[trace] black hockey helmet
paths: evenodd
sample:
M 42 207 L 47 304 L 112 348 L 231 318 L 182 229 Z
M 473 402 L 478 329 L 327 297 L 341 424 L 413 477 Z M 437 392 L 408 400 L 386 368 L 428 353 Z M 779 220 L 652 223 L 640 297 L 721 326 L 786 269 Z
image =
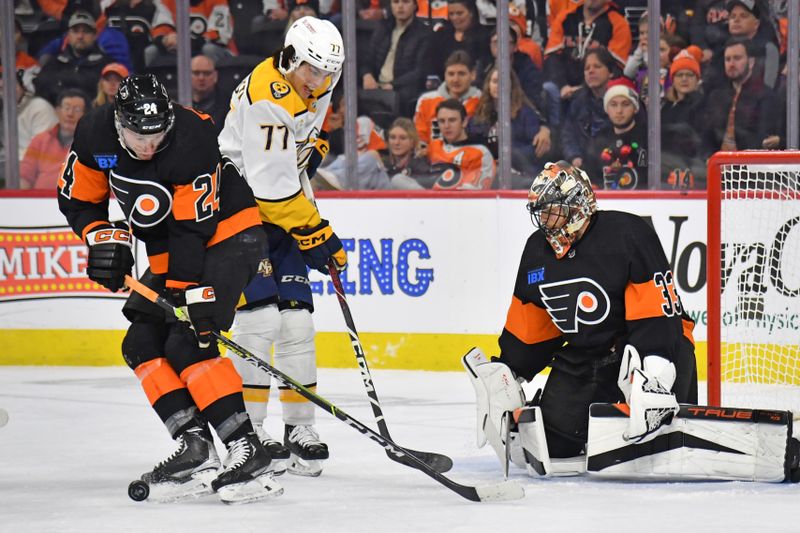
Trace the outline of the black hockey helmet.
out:
M 153 74 L 140 74 L 127 77 L 121 83 L 115 97 L 115 116 L 119 125 L 140 135 L 150 135 L 168 131 L 173 127 L 175 119 L 172 104 L 166 89 Z

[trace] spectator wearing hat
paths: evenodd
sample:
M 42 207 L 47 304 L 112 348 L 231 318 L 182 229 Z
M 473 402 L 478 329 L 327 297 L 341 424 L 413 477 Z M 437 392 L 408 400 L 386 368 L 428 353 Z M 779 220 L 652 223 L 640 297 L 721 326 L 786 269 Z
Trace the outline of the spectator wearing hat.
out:
M 612 55 L 603 46 L 588 50 L 583 60 L 584 85 L 571 97 L 563 123 L 560 137 L 564 159 L 574 166 L 582 168 L 589 149 L 590 141 L 602 131 L 610 127 L 609 117 L 604 110 L 603 99 L 607 85 L 616 69 L 616 62 Z
M 749 47 L 750 42 L 742 38 L 731 38 L 724 49 L 725 71 L 725 81 L 709 93 L 706 105 L 704 136 L 708 152 L 754 149 L 761 149 L 763 140 L 768 137 L 775 117 L 775 105 L 773 91 L 766 86 L 762 78 L 753 75 L 755 60 Z
M 120 84 L 124 78 L 128 77 L 130 73 L 127 67 L 120 63 L 110 63 L 103 68 L 97 88 L 96 96 L 92 103 L 92 107 L 95 108 L 113 102 Z
M 20 164 L 20 188 L 25 189 L 38 189 L 55 190 L 60 171 L 69 152 L 78 122 L 88 109 L 89 103 L 87 95 L 78 89 L 66 89 L 57 96 L 56 111 L 58 122 L 54 127 L 35 136 L 28 147 Z
M 381 22 L 381 28 L 373 33 L 364 61 L 359 63 L 363 89 L 381 89 L 394 91 L 397 95 L 402 114 L 410 116 L 417 98 L 424 89 L 427 61 L 430 50 L 431 31 L 416 15 L 416 0 L 391 0 L 391 17 Z
M 90 13 L 83 11 L 76 11 L 69 17 L 66 45 L 61 52 L 44 66 L 34 82 L 38 94 L 54 103 L 58 94 L 66 88 L 79 88 L 86 94 L 94 94 L 103 67 L 113 61 L 97 44 L 96 22 Z
M 210 58 L 201 54 L 192 58 L 191 65 L 191 75 L 192 107 L 211 116 L 213 120 L 218 134 L 222 130 L 229 107 L 229 99 L 219 94 L 218 87 L 218 74 L 214 61 Z
M 697 46 L 690 46 L 677 54 L 670 67 L 669 74 L 671 85 L 661 103 L 662 159 L 661 175 L 667 177 L 667 184 L 674 188 L 704 188 L 706 154 L 703 146 L 702 133 L 704 129 L 703 119 L 704 111 L 704 96 L 701 87 L 701 64 L 702 52 Z
M 707 88 L 711 89 L 724 82 L 724 72 L 725 68 L 723 54 L 726 41 L 733 37 L 740 38 L 748 41 L 752 57 L 756 58 L 755 69 L 755 75 L 762 77 L 766 76 L 768 86 L 773 87 L 777 78 L 779 67 L 779 40 L 776 22 L 771 19 L 769 6 L 762 0 L 728 0 L 725 6 L 728 14 L 723 31 L 724 37 L 711 51 L 712 55 L 709 68 L 705 69 L 705 77 L 704 82 Z
M 592 140 L 589 160 L 586 165 L 590 176 L 598 176 L 602 178 L 594 183 L 597 188 L 620 190 L 647 189 L 647 143 L 648 133 L 643 114 L 639 114 L 640 106 L 639 96 L 632 81 L 623 76 L 609 82 L 603 97 L 603 107 L 608 117 L 611 127 L 604 130 Z

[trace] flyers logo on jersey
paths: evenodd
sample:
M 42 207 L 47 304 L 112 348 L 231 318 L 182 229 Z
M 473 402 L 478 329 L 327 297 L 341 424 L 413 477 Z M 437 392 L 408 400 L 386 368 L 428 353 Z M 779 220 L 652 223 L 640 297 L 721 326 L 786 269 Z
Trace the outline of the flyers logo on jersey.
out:
M 271 82 L 270 89 L 272 96 L 276 99 L 280 99 L 290 93 L 290 89 L 287 83 L 278 81 Z
M 168 216 L 172 208 L 172 196 L 168 190 L 160 184 L 152 181 L 140 181 L 125 177 L 111 171 L 109 180 L 111 187 L 126 218 L 130 224 L 143 228 L 156 226 Z
M 586 277 L 540 285 L 539 290 L 544 304 L 555 325 L 564 333 L 577 333 L 580 324 L 592 325 L 600 323 L 608 316 L 610 308 L 610 300 L 605 290 L 592 279 Z

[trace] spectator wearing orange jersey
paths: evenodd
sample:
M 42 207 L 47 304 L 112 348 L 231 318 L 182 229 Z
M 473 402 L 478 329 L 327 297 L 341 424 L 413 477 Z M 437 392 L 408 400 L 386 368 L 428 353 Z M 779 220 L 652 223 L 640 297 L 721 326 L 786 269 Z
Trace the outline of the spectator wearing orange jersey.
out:
M 197 0 L 191 2 L 189 8 L 192 55 L 202 54 L 213 59 L 215 63 L 228 56 L 237 54 L 237 50 L 233 38 L 233 21 L 227 0 Z M 165 33 L 159 32 L 155 39 L 156 48 L 148 47 L 145 51 L 145 62 L 148 66 L 160 55 L 177 53 L 177 34 L 174 28 Z M 176 0 L 163 0 L 164 5 L 172 15 L 174 21 L 176 15 Z
M 25 189 L 40 189 L 55 190 L 61 170 L 70 148 L 78 122 L 88 108 L 89 104 L 87 95 L 78 89 L 66 89 L 57 96 L 57 104 L 55 108 L 58 122 L 54 127 L 35 136 L 28 147 L 20 164 L 20 188 Z
M 495 163 L 491 153 L 487 147 L 468 137 L 466 129 L 468 118 L 464 105 L 458 99 L 447 99 L 438 104 L 436 110 L 436 118 L 441 130 L 441 137 L 432 141 L 428 148 L 428 158 L 434 170 L 438 171 L 439 175 L 432 189 L 445 190 L 486 190 L 491 188 L 495 174 Z
M 621 69 L 624 66 L 632 48 L 632 36 L 630 28 L 625 18 L 611 0 L 584 0 L 570 6 L 559 14 L 553 23 L 545 51 L 545 78 L 553 82 L 560 90 L 561 100 L 569 99 L 581 86 L 583 81 L 582 62 L 588 50 L 600 46 L 606 47 Z
M 416 16 L 426 20 L 431 19 L 437 19 L 441 21 L 447 20 L 448 16 L 448 0 L 416 0 L 417 6 L 417 11 Z
M 414 120 L 421 142 L 428 144 L 435 137 L 434 133 L 437 107 L 441 101 L 452 98 L 458 100 L 464 105 L 468 117 L 472 116 L 477 106 L 482 91 L 471 85 L 475 80 L 476 74 L 472 58 L 462 50 L 457 50 L 447 60 L 445 70 L 445 80 L 436 90 L 423 93 L 419 98 L 417 102 Z

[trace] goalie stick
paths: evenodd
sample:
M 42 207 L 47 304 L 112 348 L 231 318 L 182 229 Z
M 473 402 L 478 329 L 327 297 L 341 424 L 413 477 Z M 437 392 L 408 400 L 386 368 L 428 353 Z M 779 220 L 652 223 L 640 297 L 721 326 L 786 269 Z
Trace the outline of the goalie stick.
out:
M 343 315 L 344 319 L 366 391 L 368 395 L 374 416 L 381 436 L 387 439 L 391 438 L 376 391 L 361 342 L 347 301 L 338 271 L 331 262 L 327 265 Z M 437 453 L 405 449 L 409 454 L 413 455 L 439 473 L 447 472 L 452 468 L 453 462 L 449 457 Z M 387 450 L 387 456 L 391 459 L 411 467 L 416 467 L 416 464 L 403 457 L 398 457 Z
M 262 360 L 233 341 L 228 339 L 215 330 L 212 335 L 221 343 L 244 359 L 272 376 L 283 384 L 377 443 L 389 453 L 399 458 L 405 458 L 418 469 L 452 491 L 466 499 L 477 502 L 488 501 L 506 501 L 524 498 L 524 489 L 520 484 L 511 481 L 473 486 L 460 484 L 439 473 L 407 450 L 379 434 L 358 420 L 343 411 L 327 400 L 311 391 L 295 380 Z M 127 287 L 154 303 L 166 311 L 172 313 L 180 320 L 189 321 L 181 309 L 177 308 L 156 292 L 127 274 L 125 278 Z

